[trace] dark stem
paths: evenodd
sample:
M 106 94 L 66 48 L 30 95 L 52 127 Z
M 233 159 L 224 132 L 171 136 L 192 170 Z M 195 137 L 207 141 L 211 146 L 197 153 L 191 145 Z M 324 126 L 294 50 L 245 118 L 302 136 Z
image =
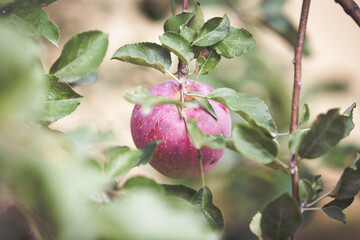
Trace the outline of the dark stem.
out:
M 294 132 L 298 127 L 299 102 L 300 96 L 300 92 L 302 85 L 301 81 L 302 59 L 304 44 L 306 29 L 307 22 L 308 18 L 310 4 L 311 0 L 303 0 L 303 2 L 298 32 L 296 50 L 295 48 L 294 67 L 295 65 L 294 74 L 293 96 L 292 101 L 291 121 L 290 126 L 290 133 Z M 299 191 L 299 183 L 298 160 L 298 154 L 292 154 L 291 159 L 289 165 L 289 169 L 291 173 L 292 187 L 292 195 L 295 200 L 298 204 L 300 209 L 302 208 L 300 200 Z M 297 240 L 297 232 L 291 238 L 291 240 Z
M 341 5 L 343 9 L 357 24 L 360 28 L 360 9 L 358 5 L 352 0 L 335 0 L 335 2 Z

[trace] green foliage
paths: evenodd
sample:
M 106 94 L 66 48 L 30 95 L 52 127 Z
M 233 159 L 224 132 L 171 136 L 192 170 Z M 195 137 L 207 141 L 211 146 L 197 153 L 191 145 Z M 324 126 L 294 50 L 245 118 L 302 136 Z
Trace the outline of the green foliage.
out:
M 204 146 L 215 149 L 224 149 L 226 144 L 226 138 L 222 135 L 218 134 L 216 135 L 212 135 L 204 134 L 201 130 L 197 125 L 197 120 L 193 119 L 186 119 L 186 125 L 188 134 L 192 141 L 192 142 L 196 149 L 201 150 Z
M 194 58 L 194 54 L 192 51 L 190 42 L 182 36 L 174 32 L 166 32 L 158 38 L 160 39 L 160 40 L 163 45 L 176 55 L 186 64 L 187 64 Z
M 249 124 L 238 124 L 234 125 L 232 133 L 235 148 L 239 152 L 245 156 L 249 158 L 257 161 L 264 164 L 269 164 L 274 161 L 274 159 L 277 154 L 277 145 L 274 141 L 273 138 L 268 135 L 264 134 L 262 130 L 254 122 Z
M 336 199 L 328 203 L 322 207 L 323 212 L 324 212 L 331 218 L 335 220 L 342 221 L 340 222 L 346 223 L 346 216 L 342 211 L 353 203 L 354 197 L 347 199 Z
M 213 71 L 216 66 L 217 66 L 221 59 L 221 57 L 215 50 L 211 49 L 208 53 L 209 54 L 204 54 L 198 58 L 198 70 L 196 70 L 197 74 L 200 75 L 204 75 L 208 74 Z
M 171 64 L 171 58 L 169 53 L 165 48 L 154 43 L 139 43 L 137 44 L 129 44 L 119 48 L 114 54 L 112 59 L 117 59 L 122 61 L 131 63 L 143 66 L 152 67 L 162 72 L 162 73 L 166 73 L 169 69 Z
M 277 132 L 277 128 L 275 123 L 272 117 L 266 104 L 260 99 L 254 96 L 248 94 L 235 92 L 233 89 L 225 88 L 219 88 L 221 89 L 216 89 L 207 95 L 207 98 L 211 100 L 216 101 L 222 104 L 232 111 L 237 113 L 247 121 L 253 121 L 267 134 L 271 136 L 275 136 Z
M 6 129 L 8 124 L 11 125 L 26 121 L 30 118 L 35 118 L 35 116 L 40 109 L 40 103 L 44 93 L 44 78 L 43 69 L 39 58 L 41 55 L 41 50 L 39 46 L 35 44 L 32 40 L 22 36 L 16 32 L 1 24 L 0 25 L 0 97 L 0 129 Z
M 230 22 L 229 19 L 226 14 L 222 18 L 218 17 L 213 18 L 207 21 L 198 33 L 193 42 L 194 45 L 204 47 L 213 45 L 223 40 L 227 35 L 229 31 L 230 26 Z
M 262 235 L 261 224 L 261 220 L 262 216 L 260 212 L 257 212 L 253 217 L 249 225 L 249 227 L 252 233 L 253 233 L 257 236 L 259 240 L 262 240 Z
M 58 77 L 51 75 L 47 75 L 46 78 L 47 96 L 43 100 L 43 107 L 38 120 L 42 122 L 49 123 L 56 121 L 68 115 L 76 110 L 81 101 L 83 97 L 72 90 L 72 88 L 66 83 L 60 83 Z
M 301 116 L 300 125 L 305 123 L 309 120 L 310 116 L 310 112 L 308 104 L 304 103 L 306 104 L 303 104 L 302 112 Z
M 269 203 L 262 212 L 261 225 L 262 235 L 264 239 L 281 240 L 285 240 L 289 238 L 293 233 L 295 233 L 300 226 L 302 221 L 302 216 L 300 212 L 299 208 L 295 201 L 288 193 L 284 193 L 274 200 Z
M 188 23 L 190 19 L 194 16 L 194 13 L 181 13 L 177 15 L 172 17 L 165 21 L 163 28 L 164 28 L 164 32 L 171 32 L 180 33 L 180 28 Z
M 300 179 L 299 182 L 299 188 L 300 200 L 304 203 L 306 203 L 315 199 L 321 191 L 323 191 L 322 181 L 320 179 L 321 175 L 315 175 L 312 182 L 306 179 Z
M 339 114 L 339 109 L 334 109 L 330 110 L 325 114 L 319 115 L 317 119 L 311 128 L 301 140 L 300 146 L 298 150 L 299 155 L 304 158 L 316 158 L 322 155 L 326 152 L 332 148 L 342 139 L 347 136 L 354 126 L 352 119 L 352 112 L 355 107 L 354 103 L 343 115 Z
M 145 89 L 139 86 L 139 88 L 138 86 L 134 92 L 135 93 L 126 93 L 124 97 L 126 100 L 132 103 L 137 104 L 142 106 L 142 113 L 146 115 L 147 114 L 149 114 L 152 110 L 153 106 L 163 104 L 172 104 L 180 107 L 181 106 L 187 107 L 189 108 L 193 108 L 198 106 L 197 103 L 193 102 L 187 102 L 183 103 L 180 101 L 161 96 L 156 96 L 152 95 Z
M 108 43 L 108 35 L 103 33 L 99 31 L 89 31 L 78 34 L 74 36 L 65 44 L 60 56 L 56 61 L 50 68 L 50 73 L 58 77 L 61 82 L 72 82 L 76 81 L 92 72 L 99 66 L 103 59 L 105 55 L 107 49 Z
M 43 4 L 47 5 L 55 1 L 45 1 L 25 0 L 21 0 L 10 3 L 0 4 L 0 9 L 5 12 L 0 13 L 0 23 L 7 23 L 15 25 L 18 31 L 27 36 L 41 36 L 45 38 L 57 47 L 59 39 L 59 30 L 57 26 L 54 22 L 50 21 L 47 13 L 43 9 L 42 11 Z
M 144 165 L 148 164 L 151 160 L 154 153 L 158 145 L 161 141 L 156 140 L 149 143 L 146 147 L 141 150 L 132 150 L 126 146 L 117 146 L 109 148 L 106 152 L 108 156 L 104 169 L 108 178 L 112 179 L 118 176 L 121 176 L 132 168 L 139 165 Z
M 216 119 L 218 119 L 218 117 L 215 112 L 213 108 L 208 99 L 205 98 L 201 93 L 195 92 L 189 92 L 186 94 L 194 98 L 206 111 Z
M 254 47 L 256 42 L 255 41 L 252 34 L 246 30 L 242 28 L 243 29 L 238 29 L 231 27 L 230 28 L 229 32 L 227 35 L 224 40 L 215 45 L 214 48 L 218 54 L 222 56 L 227 58 L 231 58 L 238 57 L 245 53 L 249 50 Z
M 224 220 L 221 212 L 219 208 L 216 207 L 213 203 L 213 199 L 212 194 L 208 187 L 204 186 L 204 187 L 194 194 L 191 201 L 194 205 L 195 207 L 201 211 L 208 222 L 211 228 L 215 231 L 223 231 L 224 227 Z
M 189 25 L 189 27 L 195 30 L 196 31 L 198 31 L 203 28 L 205 22 L 204 18 L 204 14 L 202 10 L 199 5 L 195 1 L 195 5 L 193 13 L 194 13 L 194 17 L 190 20 Z
M 192 198 L 196 192 L 195 190 L 184 185 L 178 185 L 162 184 L 162 186 L 164 190 L 167 195 L 174 196 L 185 199 L 186 200 L 190 202 Z
M 354 197 L 360 190 L 360 156 L 358 153 L 358 155 L 354 162 L 352 166 L 346 167 L 334 190 L 329 194 L 337 199 L 348 199 Z

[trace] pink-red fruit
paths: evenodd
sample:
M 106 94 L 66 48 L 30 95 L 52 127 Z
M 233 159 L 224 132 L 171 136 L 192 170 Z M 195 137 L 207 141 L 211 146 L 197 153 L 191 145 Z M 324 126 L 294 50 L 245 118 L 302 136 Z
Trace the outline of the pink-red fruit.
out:
M 169 105 L 158 105 L 154 107 L 151 113 L 147 115 L 142 115 L 141 110 L 141 106 L 137 105 L 134 108 L 131 119 L 131 131 L 134 142 L 137 148 L 142 149 L 150 142 L 154 140 L 164 140 L 159 145 L 150 164 L 161 173 L 169 177 L 176 178 L 187 178 L 199 176 L 201 173 L 197 150 L 196 150 L 187 134 L 185 123 L 180 117 L 178 108 L 174 105 Z M 205 133 L 212 135 L 217 134 L 222 134 L 229 138 L 231 134 L 231 119 L 228 109 L 219 103 L 210 100 L 210 103 L 218 117 L 217 119 L 210 115 L 205 109 L 201 107 L 194 109 L 184 109 L 183 111 L 188 119 L 196 119 L 198 127 Z M 153 95 L 166 97 L 179 100 L 180 92 L 178 83 L 174 80 L 170 80 L 156 85 L 149 89 L 149 93 Z M 200 150 L 203 156 L 202 160 L 204 172 L 208 171 L 215 166 L 224 153 L 224 150 L 218 150 L 204 147 Z M 205 96 L 214 89 L 205 84 L 197 82 L 186 87 L 187 92 L 193 91 L 198 92 Z

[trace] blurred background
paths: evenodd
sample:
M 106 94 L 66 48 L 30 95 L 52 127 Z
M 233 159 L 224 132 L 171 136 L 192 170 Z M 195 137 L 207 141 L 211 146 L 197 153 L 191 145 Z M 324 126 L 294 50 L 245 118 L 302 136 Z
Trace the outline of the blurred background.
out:
M 98 70 L 96 82 L 75 87 L 76 91 L 85 97 L 74 113 L 50 125 L 53 130 L 68 131 L 84 126 L 90 126 L 99 130 L 113 132 L 116 144 L 134 147 L 129 126 L 133 105 L 123 99 L 124 94 L 140 85 L 146 88 L 168 79 L 158 71 L 110 59 L 116 49 L 125 44 L 150 41 L 160 43 L 158 37 L 163 31 L 163 21 L 172 15 L 172 6 L 169 0 L 61 0 L 45 8 L 53 21 L 59 26 L 61 33 L 59 50 L 44 41 L 43 63 L 47 71 L 58 57 L 63 46 L 70 37 L 77 33 L 89 30 L 97 29 L 109 34 L 109 47 L 104 61 Z M 227 0 L 200 0 L 206 19 L 227 14 L 233 27 L 243 27 L 252 32 L 257 42 L 254 48 L 239 58 L 231 60 L 223 59 L 214 72 L 199 79 L 215 88 L 220 87 L 231 87 L 238 91 L 256 95 L 266 102 L 278 126 L 280 132 L 288 132 L 292 89 L 294 45 L 296 40 L 296 31 L 301 9 L 301 1 L 289 0 L 265 0 L 261 1 Z M 341 108 L 342 112 L 355 101 L 359 105 L 360 87 L 360 29 L 335 1 L 313 1 L 310 8 L 305 55 L 303 59 L 303 86 L 301 94 L 301 102 L 309 104 L 311 113 L 308 125 L 321 113 L 325 113 L 329 108 Z M 250 232 L 248 225 L 252 218 L 268 201 L 281 192 L 290 189 L 289 176 L 264 167 L 229 150 L 215 168 L 206 175 L 207 185 L 213 190 L 215 203 L 223 212 L 226 224 L 223 240 L 239 239 L 250 240 L 257 238 Z M 344 167 L 352 163 L 356 152 L 360 152 L 360 112 L 355 108 L 354 115 L 355 128 L 349 137 L 327 155 L 320 159 L 302 162 L 301 171 L 305 177 L 321 174 L 324 185 L 324 193 L 329 191 L 334 187 L 342 172 Z M 360 231 L 358 224 L 360 219 L 359 196 L 355 203 L 345 210 L 348 224 L 343 224 L 330 219 L 320 211 L 306 217 L 300 239 L 317 239 L 322 238 L 330 240 L 344 239 L 355 240 L 359 239 Z M 127 177 L 137 175 L 148 176 L 162 183 L 181 183 L 196 189 L 201 187 L 200 179 L 175 180 L 164 177 L 148 166 L 134 168 Z M 286 147 L 287 136 L 279 139 L 282 150 L 279 155 L 282 160 L 288 161 L 290 154 Z M 181 0 L 175 7 L 176 13 L 181 12 Z M 235 115 L 233 121 L 239 121 Z M 327 203 L 328 199 L 319 205 Z

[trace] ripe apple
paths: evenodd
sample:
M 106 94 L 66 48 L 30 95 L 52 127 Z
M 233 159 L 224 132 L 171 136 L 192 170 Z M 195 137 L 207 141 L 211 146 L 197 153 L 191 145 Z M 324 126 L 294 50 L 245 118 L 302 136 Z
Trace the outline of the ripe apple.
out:
M 150 163 L 155 169 L 166 176 L 174 178 L 187 178 L 199 176 L 201 173 L 197 150 L 195 149 L 187 132 L 184 120 L 180 116 L 178 109 L 175 105 L 165 104 L 154 106 L 152 112 L 147 115 L 142 115 L 141 110 L 141 106 L 137 105 L 134 108 L 131 119 L 131 131 L 134 142 L 137 148 L 142 149 L 150 142 L 154 140 L 163 140 L 157 148 Z M 229 110 L 219 103 L 209 100 L 218 118 L 217 120 L 212 116 L 201 106 L 195 109 L 183 109 L 186 118 L 198 119 L 197 124 L 203 133 L 212 135 L 217 134 L 222 134 L 229 138 L 231 134 L 231 120 Z M 157 96 L 164 96 L 173 99 L 179 100 L 180 92 L 179 83 L 174 80 L 170 80 L 156 85 L 152 87 L 148 90 L 150 94 Z M 212 149 L 204 146 L 201 150 L 203 157 L 202 161 L 204 172 L 208 171 L 215 166 L 224 153 L 225 150 Z M 200 82 L 196 82 L 186 87 L 187 92 L 193 91 L 198 92 L 205 96 L 214 89 L 209 86 Z M 187 97 L 187 101 L 194 99 Z

